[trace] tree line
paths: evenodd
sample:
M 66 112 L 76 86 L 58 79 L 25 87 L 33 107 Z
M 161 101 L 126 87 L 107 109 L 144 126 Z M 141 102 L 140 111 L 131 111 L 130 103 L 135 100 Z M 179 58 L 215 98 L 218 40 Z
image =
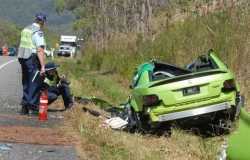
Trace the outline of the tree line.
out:
M 90 39 L 95 40 L 97 44 L 100 44 L 101 48 L 105 47 L 105 41 L 111 39 L 118 34 L 125 33 L 134 33 L 141 36 L 143 39 L 148 36 L 152 38 L 159 28 L 159 26 L 154 29 L 155 23 L 160 23 L 154 21 L 154 17 L 162 11 L 165 11 L 162 20 L 162 27 L 166 27 L 171 19 L 174 19 L 176 15 L 183 15 L 192 13 L 200 15 L 208 14 L 210 8 L 215 8 L 220 9 L 227 4 L 231 5 L 238 2 L 240 0 L 55 0 L 56 9 L 58 13 L 62 13 L 65 9 L 71 11 L 75 14 L 76 18 L 73 27 L 77 32 L 78 34 L 86 39 Z

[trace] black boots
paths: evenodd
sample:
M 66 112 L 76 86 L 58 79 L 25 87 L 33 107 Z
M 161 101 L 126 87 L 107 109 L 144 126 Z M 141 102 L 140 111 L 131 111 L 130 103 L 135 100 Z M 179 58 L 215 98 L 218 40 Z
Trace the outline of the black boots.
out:
M 22 106 L 20 113 L 22 115 L 28 115 L 29 114 L 29 110 L 27 106 Z

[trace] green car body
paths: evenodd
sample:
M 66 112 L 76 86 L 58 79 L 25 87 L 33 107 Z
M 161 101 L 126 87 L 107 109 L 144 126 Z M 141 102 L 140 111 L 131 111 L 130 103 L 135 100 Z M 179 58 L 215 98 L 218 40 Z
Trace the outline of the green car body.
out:
M 228 68 L 215 54 L 212 50 L 207 55 L 201 56 L 193 63 L 189 65 L 187 69 L 179 68 L 175 66 L 154 61 L 143 64 L 138 67 L 135 73 L 131 87 L 133 89 L 130 100 L 130 104 L 134 112 L 148 117 L 150 122 L 163 122 L 170 121 L 212 113 L 228 110 L 236 110 L 237 102 L 237 98 L 239 94 L 239 87 L 235 80 L 233 73 Z

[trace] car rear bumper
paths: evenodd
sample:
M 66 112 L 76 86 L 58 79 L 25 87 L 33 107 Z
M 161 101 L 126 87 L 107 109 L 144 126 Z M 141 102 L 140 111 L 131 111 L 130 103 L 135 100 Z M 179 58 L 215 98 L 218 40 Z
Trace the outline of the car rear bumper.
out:
M 170 121 L 185 118 L 190 117 L 197 116 L 214 112 L 216 112 L 229 109 L 231 108 L 231 104 L 228 102 L 223 102 L 225 103 L 221 103 L 207 106 L 203 107 L 201 107 L 193 109 L 182 111 L 171 113 L 160 115 L 158 117 L 158 121 L 161 122 Z

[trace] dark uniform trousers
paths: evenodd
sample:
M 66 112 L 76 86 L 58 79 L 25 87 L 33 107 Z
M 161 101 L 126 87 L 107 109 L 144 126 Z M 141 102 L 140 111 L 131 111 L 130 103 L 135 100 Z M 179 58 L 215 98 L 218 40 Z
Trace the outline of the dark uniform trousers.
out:
M 64 103 L 65 108 L 68 108 L 71 103 L 73 103 L 72 97 L 70 91 L 69 85 L 65 83 L 61 83 L 60 85 L 56 86 L 50 86 L 48 89 L 48 98 L 49 104 L 53 103 L 58 97 L 58 96 L 62 95 L 62 96 Z
M 37 76 L 38 77 L 34 79 L 34 77 L 37 71 L 40 71 L 40 64 L 37 56 L 33 54 L 30 58 L 26 59 L 18 58 L 20 65 L 21 63 L 22 75 L 23 94 L 21 105 L 23 106 L 27 106 L 30 110 L 31 109 L 35 110 L 38 109 L 39 104 L 40 90 L 43 82 L 42 77 L 41 78 L 39 73 Z M 34 81 L 31 80 L 35 79 L 34 80 Z

